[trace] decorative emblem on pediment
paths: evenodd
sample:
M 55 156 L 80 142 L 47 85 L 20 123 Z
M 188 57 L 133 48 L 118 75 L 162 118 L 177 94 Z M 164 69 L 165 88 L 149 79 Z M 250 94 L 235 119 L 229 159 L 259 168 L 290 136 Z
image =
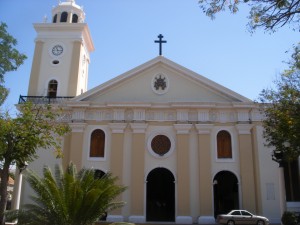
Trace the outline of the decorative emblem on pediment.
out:
M 158 79 L 156 76 L 155 79 L 154 86 L 156 90 L 159 90 L 160 87 L 163 91 L 165 89 L 167 85 L 165 80 L 166 80 L 165 76 L 163 79 L 161 75 L 159 75 Z
M 154 92 L 158 94 L 162 94 L 166 93 L 169 87 L 169 83 L 168 78 L 165 74 L 158 74 L 154 76 L 152 80 L 152 89 Z

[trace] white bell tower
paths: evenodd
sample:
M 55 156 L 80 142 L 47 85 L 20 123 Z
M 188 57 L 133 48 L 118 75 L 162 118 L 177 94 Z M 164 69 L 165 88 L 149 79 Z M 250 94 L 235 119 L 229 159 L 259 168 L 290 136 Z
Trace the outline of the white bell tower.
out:
M 79 95 L 87 90 L 88 74 L 88 68 L 90 61 L 90 52 L 94 50 L 94 47 L 89 30 L 88 25 L 84 22 L 85 18 L 85 14 L 82 8 L 75 3 L 75 0 L 67 0 L 60 3 L 52 9 L 52 19 L 51 23 L 35 23 L 34 27 L 37 33 L 35 41 L 35 49 L 32 66 L 28 91 L 28 96 L 37 96 L 54 98 L 63 97 L 73 97 Z

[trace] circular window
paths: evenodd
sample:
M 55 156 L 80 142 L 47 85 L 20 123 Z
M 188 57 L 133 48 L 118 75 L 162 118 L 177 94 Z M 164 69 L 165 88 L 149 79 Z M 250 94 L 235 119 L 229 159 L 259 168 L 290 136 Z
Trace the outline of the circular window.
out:
M 163 135 L 158 135 L 154 137 L 151 142 L 151 147 L 154 152 L 159 155 L 162 156 L 169 152 L 169 151 L 171 148 L 171 142 L 169 138 L 167 136 Z

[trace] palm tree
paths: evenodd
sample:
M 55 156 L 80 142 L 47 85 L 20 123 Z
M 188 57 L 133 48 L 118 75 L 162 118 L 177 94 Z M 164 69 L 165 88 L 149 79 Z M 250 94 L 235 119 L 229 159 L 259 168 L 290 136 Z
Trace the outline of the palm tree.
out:
M 10 219 L 18 218 L 18 223 L 25 225 L 90 225 L 97 220 L 108 211 L 123 206 L 125 202 L 114 202 L 115 197 L 121 193 L 127 188 L 114 184 L 117 178 L 108 173 L 99 179 L 95 175 L 95 170 L 82 168 L 78 173 L 75 166 L 71 162 L 64 174 L 60 166 L 55 166 L 55 174 L 54 176 L 48 166 L 43 169 L 43 179 L 32 171 L 28 171 L 25 177 L 28 182 L 34 191 L 36 195 L 31 197 L 33 203 L 25 205 L 21 210 L 12 211 L 7 213 L 7 218 Z

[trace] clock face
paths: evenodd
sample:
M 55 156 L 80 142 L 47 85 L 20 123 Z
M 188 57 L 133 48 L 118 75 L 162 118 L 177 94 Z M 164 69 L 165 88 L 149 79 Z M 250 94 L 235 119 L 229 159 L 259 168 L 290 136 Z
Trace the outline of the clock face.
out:
M 55 45 L 52 49 L 52 54 L 56 56 L 58 56 L 62 54 L 63 52 L 63 47 L 60 45 Z

